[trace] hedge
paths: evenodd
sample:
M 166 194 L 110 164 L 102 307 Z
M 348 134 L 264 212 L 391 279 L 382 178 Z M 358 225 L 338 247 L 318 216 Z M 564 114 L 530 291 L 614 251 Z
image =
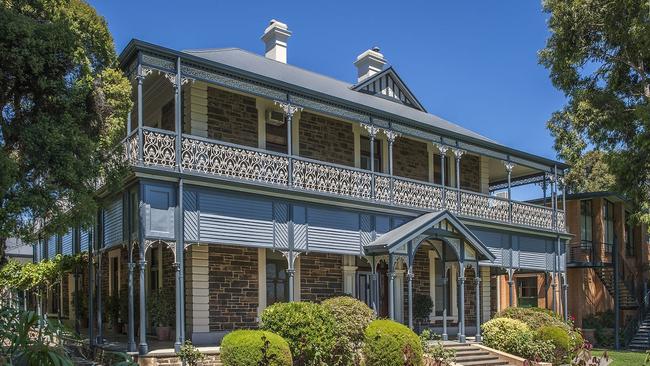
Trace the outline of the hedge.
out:
M 222 341 L 220 358 L 225 366 L 242 366 L 257 365 L 265 358 L 269 366 L 291 366 L 293 362 L 291 353 L 288 343 L 281 337 L 271 332 L 259 330 L 238 330 L 230 333 L 225 336 Z
M 365 343 L 363 348 L 363 352 L 367 366 L 402 366 L 406 364 L 417 366 L 423 366 L 423 350 L 418 336 L 407 327 L 399 323 L 389 320 L 375 320 L 366 328 L 365 335 Z M 409 363 L 405 362 L 405 355 L 410 355 Z

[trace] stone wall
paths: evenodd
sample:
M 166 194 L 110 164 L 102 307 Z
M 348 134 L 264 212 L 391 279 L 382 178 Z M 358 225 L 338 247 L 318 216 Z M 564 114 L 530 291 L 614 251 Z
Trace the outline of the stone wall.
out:
M 257 249 L 253 248 L 219 245 L 209 246 L 209 331 L 223 331 L 246 328 L 253 328 L 257 327 L 258 289 L 258 260 Z
M 299 125 L 299 155 L 308 158 L 349 166 L 354 166 L 354 137 L 352 124 L 345 122 L 303 111 L 300 116 Z
M 256 106 L 256 102 L 254 98 L 221 90 L 216 88 L 207 87 L 207 137 L 227 142 L 256 147 L 258 146 L 258 112 Z
M 478 156 L 465 154 L 461 157 L 460 164 L 460 183 L 461 189 L 478 192 L 480 192 L 480 159 Z
M 334 296 L 343 295 L 342 255 L 332 254 L 311 253 L 300 256 L 300 271 L 301 301 L 307 301 L 318 302 Z
M 428 168 L 429 170 L 429 162 L 427 145 L 426 143 L 400 137 L 396 140 L 393 146 L 393 171 L 394 175 L 427 182 L 429 178 Z
M 467 268 L 465 271 L 465 290 L 464 294 L 465 318 L 466 325 L 476 325 L 476 285 L 475 280 L 476 276 L 475 272 L 473 268 Z

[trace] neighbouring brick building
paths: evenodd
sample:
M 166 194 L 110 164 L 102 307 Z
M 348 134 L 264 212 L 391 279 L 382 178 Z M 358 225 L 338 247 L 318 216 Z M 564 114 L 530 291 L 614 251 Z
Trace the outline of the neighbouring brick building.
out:
M 498 295 L 497 282 L 504 273 L 544 273 L 557 284 L 565 270 L 565 245 L 571 236 L 567 233 L 562 209 L 503 198 L 515 186 L 557 181 L 566 164 L 515 150 L 428 113 L 377 48 L 363 52 L 355 63 L 359 77 L 352 83 L 339 81 L 286 64 L 286 41 L 290 34 L 285 24 L 274 21 L 265 31 L 266 57 L 238 49 L 219 49 L 176 51 L 134 40 L 120 55 L 120 65 L 132 80 L 136 100 L 124 145 L 131 173 L 121 188 L 98 191 L 104 202 L 93 230 L 71 228 L 68 234 L 50 237 L 36 245 L 35 260 L 87 250 L 92 263 L 88 299 L 95 316 L 90 318 L 90 329 L 99 343 L 110 337 L 95 314 L 104 312 L 107 298 L 117 295 L 125 306 L 128 349 L 148 353 L 146 334 L 153 335 L 164 327 L 148 315 L 154 293 L 174 289 L 174 295 L 156 299 L 175 303 L 174 343 L 190 338 L 196 344 L 216 345 L 229 330 L 258 327 L 262 311 L 273 303 L 291 301 L 319 301 L 345 293 L 364 301 L 380 315 L 413 326 L 429 327 L 464 342 L 467 335 L 480 337 L 477 326 L 491 317 Z M 424 319 L 414 319 L 414 298 L 430 297 L 434 308 Z M 568 296 L 565 291 L 554 303 L 556 307 Z

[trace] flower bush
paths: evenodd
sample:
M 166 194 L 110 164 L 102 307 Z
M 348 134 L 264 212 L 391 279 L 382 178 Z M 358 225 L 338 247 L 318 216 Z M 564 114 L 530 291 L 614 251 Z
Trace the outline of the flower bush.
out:
M 406 326 L 390 320 L 374 320 L 367 328 L 365 332 L 365 343 L 363 348 L 363 352 L 366 366 L 401 366 L 406 365 L 423 366 L 423 351 L 419 337 Z
M 337 365 L 342 363 L 340 354 L 346 354 L 346 351 L 340 351 L 341 344 L 338 339 L 336 319 L 326 308 L 318 304 L 306 302 L 291 302 L 289 303 L 276 303 L 266 308 L 262 314 L 262 329 L 272 332 L 284 338 L 287 342 L 294 360 L 300 364 L 318 364 Z
M 554 345 L 549 341 L 536 339 L 536 333 L 525 323 L 516 319 L 504 318 L 495 318 L 485 323 L 481 326 L 483 339 L 483 343 L 488 347 L 500 350 L 526 359 L 547 361 L 553 358 Z
M 237 330 L 226 335 L 222 341 L 220 358 L 225 366 L 240 366 L 257 365 L 280 366 L 291 366 L 293 362 L 290 349 L 288 343 L 280 336 L 271 332 L 259 330 Z

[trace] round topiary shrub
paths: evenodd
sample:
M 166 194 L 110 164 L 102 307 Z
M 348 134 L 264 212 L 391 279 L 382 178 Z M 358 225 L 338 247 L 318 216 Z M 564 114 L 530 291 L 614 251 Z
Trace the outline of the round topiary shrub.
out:
M 548 341 L 540 340 L 535 340 L 535 333 L 525 323 L 515 319 L 505 318 L 496 318 L 484 323 L 481 327 L 483 340 L 483 344 L 489 347 L 521 357 L 532 360 L 548 361 L 553 358 L 553 351 L 554 347 L 552 343 Z
M 338 354 L 332 350 L 337 349 L 337 329 L 335 317 L 324 307 L 318 304 L 306 302 L 291 302 L 289 303 L 277 303 L 265 309 L 262 315 L 262 329 L 270 331 L 279 335 L 287 341 L 294 359 L 301 364 L 315 364 L 324 363 L 332 366 L 338 362 L 332 361 Z
M 571 350 L 571 339 L 569 333 L 561 327 L 555 326 L 544 326 L 537 330 L 537 338 L 541 340 L 550 342 L 554 347 L 554 359 L 552 360 L 553 364 L 568 363 Z
M 339 330 L 339 334 L 343 334 L 352 342 L 356 344 L 363 342 L 364 336 L 364 331 L 374 318 L 374 311 L 364 303 L 354 298 L 347 296 L 340 296 L 331 298 L 323 301 L 321 305 L 331 312 L 336 320 L 337 326 Z
M 406 364 L 417 366 L 423 365 L 423 350 L 418 336 L 407 327 L 399 323 L 389 320 L 374 320 L 367 328 L 365 332 L 365 343 L 363 349 L 363 353 L 366 366 L 402 366 Z M 405 360 L 408 356 L 409 360 Z
M 263 364 L 267 364 L 273 366 L 292 366 L 292 358 L 288 343 L 281 337 L 271 332 L 258 330 L 238 330 L 230 333 L 225 336 L 222 341 L 220 358 L 225 366 L 243 366 Z M 260 363 L 263 361 L 267 363 Z

